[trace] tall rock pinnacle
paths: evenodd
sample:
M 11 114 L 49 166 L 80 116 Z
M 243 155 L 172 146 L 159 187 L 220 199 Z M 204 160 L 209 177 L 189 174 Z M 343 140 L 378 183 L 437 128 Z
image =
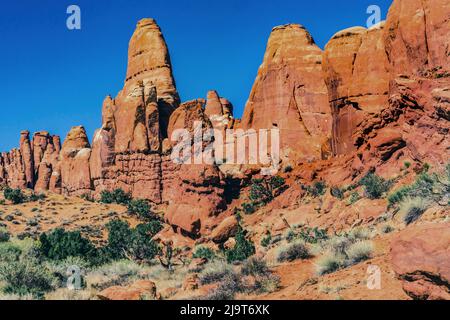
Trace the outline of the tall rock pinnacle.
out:
M 245 109 L 242 121 L 242 128 L 264 129 L 279 128 L 280 132 L 282 155 L 291 159 L 314 160 L 326 156 L 323 152 L 331 133 L 331 126 L 332 122 L 328 100 L 327 88 L 322 73 L 322 52 L 305 28 L 295 23 L 274 28 L 269 38 L 265 55 Z

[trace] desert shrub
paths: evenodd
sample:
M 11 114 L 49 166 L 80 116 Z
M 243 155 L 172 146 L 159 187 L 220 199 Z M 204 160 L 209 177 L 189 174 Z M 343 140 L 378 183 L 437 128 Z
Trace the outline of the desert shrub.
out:
M 69 277 L 68 272 L 69 268 L 73 267 L 77 267 L 80 269 L 81 283 L 83 288 L 85 286 L 84 279 L 84 275 L 89 271 L 91 267 L 91 263 L 87 261 L 81 257 L 69 257 L 61 261 L 47 261 L 44 265 L 52 275 L 58 282 L 57 286 L 62 287 L 66 286 L 68 278 Z
M 51 260 L 63 260 L 69 257 L 83 257 L 92 261 L 98 258 L 97 255 L 98 253 L 94 245 L 87 239 L 83 237 L 79 231 L 70 231 L 68 232 L 61 228 L 58 228 L 47 234 L 43 233 L 39 238 L 40 246 L 39 245 L 40 252 L 43 256 Z
M 355 243 L 349 246 L 349 247 L 346 251 L 349 263 L 352 265 L 368 259 L 372 257 L 371 256 L 373 251 L 373 246 L 372 242 L 368 241 L 359 241 Z
M 317 197 L 322 196 L 325 194 L 327 187 L 326 183 L 323 181 L 317 181 L 312 184 L 314 185 L 304 187 L 308 194 L 313 197 Z
M 309 251 L 304 242 L 300 241 L 291 244 L 289 244 L 285 247 L 281 247 L 278 252 L 277 258 L 278 262 L 283 262 L 287 261 L 291 262 L 300 259 L 307 259 L 311 257 L 311 255 Z
M 316 272 L 320 275 L 333 272 L 339 269 L 347 267 L 368 259 L 371 257 L 373 250 L 373 243 L 367 239 L 370 239 L 370 231 L 360 228 L 333 237 L 318 244 L 319 252 L 321 252 L 321 256 L 316 263 Z
M 395 229 L 394 227 L 388 224 L 386 224 L 381 227 L 381 232 L 385 234 L 393 232 Z
M 297 234 L 293 231 L 295 230 L 289 229 L 286 233 L 284 237 L 285 238 L 287 242 L 291 242 L 295 239 L 297 238 Z
M 355 203 L 361 199 L 361 197 L 358 192 L 354 191 L 355 192 L 352 192 L 349 198 L 348 203 L 351 205 Z
M 404 224 L 408 225 L 418 220 L 429 207 L 429 202 L 422 198 L 405 198 L 400 204 L 400 211 L 403 215 Z
M 132 196 L 121 189 L 119 188 L 112 191 L 113 192 L 107 191 L 102 191 L 100 196 L 101 196 L 100 202 L 107 204 L 111 204 L 113 203 L 127 205 L 130 201 Z
M 94 197 L 90 194 L 89 193 L 85 193 L 81 195 L 80 198 L 86 201 L 91 202 L 95 202 L 95 201 Z M 106 203 L 108 202 L 104 202 L 102 201 L 100 202 Z
M 293 171 L 293 167 L 291 165 L 287 165 L 284 169 L 284 173 L 289 173 Z
M 404 165 L 406 169 L 410 168 L 411 164 L 411 162 L 406 161 L 405 160 Z
M 28 201 L 30 202 L 34 202 L 38 201 L 43 200 L 46 198 L 46 195 L 42 193 L 36 194 L 37 193 L 33 193 L 28 197 Z
M 128 212 L 131 214 L 137 215 L 139 218 L 144 219 L 150 219 L 154 217 L 154 215 L 151 210 L 150 206 L 147 200 L 141 199 L 134 199 L 130 201 L 129 202 L 127 206 L 128 210 Z
M 272 236 L 270 233 L 268 234 L 264 237 L 262 238 L 261 242 L 261 246 L 266 247 L 267 247 L 271 244 L 272 240 Z
M 317 260 L 316 265 L 316 271 L 318 275 L 322 275 L 332 273 L 338 270 L 344 266 L 345 258 L 344 256 L 335 254 L 336 253 L 326 253 Z
M 0 243 L 0 262 L 5 262 L 7 263 L 17 261 L 20 257 L 22 253 L 22 250 L 16 245 L 10 242 L 2 242 L 4 243 Z
M 114 260 L 125 259 L 131 259 L 141 261 L 148 261 L 154 258 L 159 253 L 159 248 L 148 233 L 150 229 L 144 225 L 143 226 L 132 229 L 127 222 L 119 220 L 113 220 L 106 225 L 108 232 L 108 243 L 105 249 L 106 252 L 109 257 Z
M 241 269 L 241 273 L 244 275 L 261 276 L 265 276 L 271 273 L 267 265 L 266 261 L 260 258 L 254 257 L 250 257 L 250 258 L 246 260 L 243 264 Z
M 230 263 L 238 261 L 243 261 L 255 254 L 255 246 L 251 241 L 246 239 L 244 230 L 240 227 L 235 237 L 236 241 L 234 248 L 225 251 L 225 255 L 228 262 Z
M 20 259 L 20 260 L 8 263 L 0 263 L 0 280 L 4 282 L 3 292 L 7 294 L 15 294 L 20 296 L 27 295 L 32 295 L 37 298 L 42 299 L 45 293 L 51 291 L 55 280 L 48 270 L 36 261 L 32 259 Z
M 10 201 L 14 204 L 20 204 L 26 201 L 26 197 L 22 191 L 23 190 L 17 189 L 11 189 L 10 187 L 6 187 L 3 192 L 4 194 L 5 199 Z
M 212 260 L 215 256 L 215 255 L 214 251 L 210 248 L 200 246 L 196 248 L 194 253 L 193 254 L 193 258 L 203 258 L 208 260 Z
M 136 226 L 136 231 L 142 234 L 148 235 L 151 238 L 160 232 L 163 228 L 162 223 L 158 220 L 152 220 L 147 223 L 144 224 L 140 224 Z
M 128 284 L 139 278 L 150 278 L 148 267 L 129 260 L 116 260 L 102 265 L 90 270 L 85 277 L 87 284 L 98 290 L 102 290 L 112 286 Z M 155 279 L 155 277 L 151 277 L 151 279 Z
M 274 176 L 267 179 L 254 179 L 251 186 L 250 193 L 250 200 L 252 200 L 254 204 L 259 205 L 263 205 L 268 203 L 272 201 L 285 186 L 285 179 L 279 176 Z
M 217 300 L 221 301 L 228 300 L 234 300 L 236 293 L 237 293 L 243 290 L 239 275 L 233 272 L 225 274 L 222 280 L 219 284 L 215 289 L 210 290 L 205 298 L 207 300 Z
M 378 176 L 375 173 L 371 172 L 364 177 L 359 181 L 359 185 L 364 186 L 366 198 L 367 197 L 370 199 L 380 199 L 384 193 L 388 192 L 390 188 L 392 183 Z
M 332 187 L 330 193 L 331 191 L 331 195 L 336 198 L 342 200 L 344 197 L 344 193 L 345 193 L 344 189 L 341 189 L 341 188 L 334 186 L 336 187 Z
M 302 240 L 308 243 L 314 244 L 324 240 L 328 239 L 327 229 L 321 229 L 317 227 L 312 228 L 308 227 L 301 230 L 300 231 L 297 237 L 298 237 Z
M 390 207 L 401 202 L 406 198 L 410 197 L 411 198 L 417 197 L 426 198 L 430 198 L 433 192 L 433 188 L 436 182 L 436 177 L 426 173 L 422 173 L 416 178 L 415 182 L 411 185 L 404 186 L 398 189 L 394 192 L 388 196 L 388 200 Z
M 201 273 L 200 272 L 199 279 L 200 283 L 203 285 L 221 282 L 227 275 L 230 275 L 234 273 L 233 269 L 228 265 L 227 264 L 222 262 L 223 261 L 216 261 L 212 263 L 209 263 Z
M 249 215 L 255 213 L 256 211 L 256 206 L 252 203 L 243 203 L 242 206 L 242 208 L 245 214 Z
M 9 241 L 10 237 L 10 234 L 6 228 L 0 228 L 0 242 L 5 242 Z

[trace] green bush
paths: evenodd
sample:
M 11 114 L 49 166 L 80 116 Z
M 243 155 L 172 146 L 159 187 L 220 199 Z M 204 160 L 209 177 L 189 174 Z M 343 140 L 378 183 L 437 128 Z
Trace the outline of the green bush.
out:
M 105 250 L 110 258 L 114 260 L 127 259 L 131 259 L 141 261 L 148 261 L 154 258 L 159 253 L 159 248 L 148 233 L 150 231 L 155 231 L 155 229 L 143 225 L 132 230 L 127 222 L 119 220 L 113 220 L 106 225 L 108 232 L 108 243 Z
M 0 280 L 4 282 L 3 292 L 7 294 L 15 294 L 21 296 L 32 294 L 34 298 L 42 299 L 45 293 L 51 291 L 53 288 L 53 284 L 55 280 L 48 270 L 45 268 L 38 262 L 32 259 L 25 259 L 7 263 L 0 263 Z
M 267 247 L 271 244 L 272 240 L 272 236 L 270 233 L 264 237 L 261 241 L 261 246 L 266 247 Z
M 26 201 L 26 197 L 20 189 L 11 189 L 10 187 L 6 187 L 4 190 L 4 195 L 5 199 L 10 201 L 14 204 L 20 204 Z
M 300 259 L 307 259 L 311 257 L 311 255 L 308 249 L 304 243 L 300 241 L 288 245 L 285 247 L 280 248 L 277 257 L 278 262 L 283 262 L 287 261 L 291 262 Z
M 137 226 L 136 227 L 136 231 L 146 235 L 150 237 L 153 237 L 163 229 L 163 227 L 160 221 L 158 220 L 152 220 L 149 222 L 144 224 L 140 224 Z
M 365 195 L 370 199 L 380 199 L 384 193 L 388 192 L 390 188 L 392 183 L 378 176 L 375 173 L 371 172 L 364 177 L 360 180 L 359 185 L 364 186 L 365 190 Z
M 322 275 L 332 273 L 340 269 L 344 266 L 345 261 L 345 257 L 341 255 L 332 253 L 328 253 L 320 257 L 316 263 L 317 273 L 318 275 Z
M 306 186 L 305 189 L 309 195 L 316 198 L 317 197 L 322 196 L 325 194 L 327 186 L 325 182 L 323 181 L 315 181 L 312 186 Z
M 46 198 L 46 195 L 42 193 L 36 194 L 37 193 L 33 193 L 28 197 L 28 201 L 30 202 L 34 202 L 38 201 L 43 200 Z
M 204 247 L 197 247 L 194 253 L 193 254 L 193 258 L 203 258 L 208 260 L 212 260 L 215 256 L 215 255 L 214 251 L 210 248 Z
M 101 192 L 101 197 L 100 202 L 107 204 L 111 204 L 113 203 L 126 205 L 130 202 L 131 198 L 130 194 L 123 191 L 123 190 L 119 188 L 112 191 L 113 192 L 105 191 L 107 190 Z
M 352 192 L 349 198 L 348 204 L 349 203 L 351 205 L 355 203 L 361 199 L 361 197 L 358 192 L 354 191 L 355 192 Z
M 245 214 L 248 215 L 252 214 L 256 212 L 256 206 L 252 203 L 243 203 L 242 206 L 242 208 Z
M 246 239 L 244 230 L 240 227 L 235 237 L 236 241 L 234 248 L 225 251 L 225 255 L 228 262 L 230 263 L 238 261 L 243 261 L 255 254 L 255 248 L 254 244 L 250 241 Z
M 417 177 L 415 182 L 412 185 L 404 186 L 400 188 L 388 196 L 389 207 L 399 203 L 405 199 L 409 197 L 413 197 L 430 198 L 433 193 L 433 188 L 436 183 L 436 177 L 428 174 L 429 173 L 422 173 Z
M 285 186 L 285 179 L 279 176 L 274 176 L 267 179 L 253 179 L 250 192 L 250 200 L 252 200 L 254 205 L 264 205 L 272 201 Z
M 70 231 L 68 232 L 61 228 L 58 228 L 47 234 L 45 233 L 41 234 L 39 239 L 40 245 L 40 251 L 43 256 L 51 260 L 63 260 L 69 257 L 82 257 L 92 261 L 96 259 L 98 252 L 92 243 L 87 239 L 83 237 L 79 231 Z
M 321 229 L 317 227 L 312 228 L 308 227 L 301 230 L 298 235 L 299 238 L 307 243 L 309 243 L 314 244 L 324 240 L 327 240 L 328 238 L 327 230 L 325 229 Z
M 0 244 L 1 242 L 5 242 L 9 241 L 10 237 L 10 234 L 6 228 L 0 228 Z
M 150 219 L 154 217 L 154 215 L 151 211 L 150 205 L 149 204 L 147 200 L 141 199 L 134 199 L 130 201 L 129 202 L 127 208 L 128 208 L 128 212 L 131 214 L 137 215 L 139 218 L 144 219 Z

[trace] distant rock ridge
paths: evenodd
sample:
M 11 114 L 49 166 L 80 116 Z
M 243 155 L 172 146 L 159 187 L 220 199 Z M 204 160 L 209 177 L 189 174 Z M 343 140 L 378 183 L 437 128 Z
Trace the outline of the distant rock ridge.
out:
M 175 230 L 193 238 L 209 233 L 228 213 L 221 214 L 225 209 L 225 176 L 242 178 L 245 168 L 212 164 L 196 165 L 177 165 L 169 158 L 174 144 L 170 139 L 175 129 L 193 130 L 193 122 L 200 121 L 204 131 L 213 128 L 222 131 L 230 128 L 247 129 L 279 129 L 281 134 L 281 161 L 284 166 L 308 165 L 304 177 L 327 176 L 330 182 L 337 185 L 353 180 L 371 169 L 386 177 L 394 176 L 405 161 L 443 165 L 448 163 L 450 98 L 450 3 L 446 0 L 394 0 L 386 21 L 372 28 L 354 27 L 337 32 L 322 51 L 305 28 L 298 24 L 289 24 L 273 28 L 265 53 L 241 120 L 233 118 L 233 105 L 214 90 L 207 92 L 207 98 L 182 103 L 177 92 L 168 49 L 160 28 L 153 19 L 140 20 L 130 41 L 127 73 L 123 88 L 115 98 L 107 96 L 102 105 L 102 126 L 95 132 L 91 145 L 82 126 L 72 128 L 61 147 L 59 138 L 46 132 L 37 132 L 31 140 L 28 131 L 22 131 L 20 138 L 20 148 L 0 155 L 0 183 L 16 188 L 31 188 L 38 191 L 49 190 L 70 195 L 90 194 L 98 197 L 101 191 L 121 188 L 137 198 L 144 198 L 165 209 L 165 218 Z M 217 142 L 216 149 L 224 146 Z

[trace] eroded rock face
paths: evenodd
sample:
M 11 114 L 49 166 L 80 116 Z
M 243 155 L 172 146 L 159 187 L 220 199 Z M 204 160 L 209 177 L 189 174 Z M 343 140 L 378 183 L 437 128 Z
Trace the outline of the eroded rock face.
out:
M 89 162 L 91 154 L 91 148 L 84 127 L 78 126 L 71 129 L 64 142 L 61 151 L 61 167 L 62 189 L 65 194 L 76 195 L 81 195 L 87 193 L 92 189 L 92 185 Z
M 408 1 L 400 0 L 395 0 L 390 8 L 385 29 L 385 41 L 390 63 L 392 76 L 396 77 L 401 74 L 410 74 L 425 73 L 434 68 L 441 68 L 448 71 L 450 68 L 449 54 L 450 50 L 450 41 L 448 34 L 450 27 L 449 13 L 450 11 L 450 3 L 445 0 L 425 0 L 427 1 L 415 0 Z
M 391 243 L 391 256 L 393 269 L 402 281 L 405 292 L 414 299 L 426 300 L 443 299 L 447 300 L 450 299 L 450 264 L 449 260 L 450 252 L 450 224 L 433 224 L 416 227 L 402 231 Z
M 323 69 L 328 89 L 330 102 L 333 118 L 332 150 L 335 155 L 347 154 L 357 149 L 354 139 L 355 133 L 363 120 L 370 116 L 378 113 L 387 105 L 389 85 L 388 63 L 383 38 L 383 32 L 384 22 L 368 30 L 361 27 L 355 27 L 343 30 L 334 35 L 326 46 L 323 58 Z
M 52 136 L 47 132 L 38 132 L 34 134 L 31 141 L 29 131 L 22 131 L 20 138 L 20 149 L 15 149 L 8 153 L 2 153 L 0 156 L 0 182 L 8 185 L 13 188 L 29 188 L 39 192 L 51 189 L 55 193 L 60 193 L 60 183 L 57 179 L 59 164 L 60 140 L 58 136 Z M 55 177 L 51 184 L 52 177 Z
M 196 163 L 195 156 L 201 156 L 194 147 L 194 138 L 195 132 L 203 134 L 212 129 L 212 125 L 203 108 L 204 100 L 194 100 L 181 105 L 171 116 L 168 129 L 170 138 L 176 129 L 186 129 L 190 134 L 192 140 L 187 142 L 187 147 L 191 149 L 190 163 L 176 164 L 170 156 L 164 156 L 163 161 L 163 197 L 169 204 L 165 217 L 170 224 L 181 231 L 192 237 L 210 232 L 217 222 L 216 217 L 225 207 L 225 202 L 223 198 L 223 188 L 220 173 L 213 159 L 214 155 L 213 150 L 206 152 L 207 142 L 201 143 L 198 150 L 204 152 L 205 157 Z M 186 160 L 182 154 L 179 160 Z M 173 146 L 177 144 L 172 140 Z M 201 123 L 200 127 L 194 126 Z
M 322 52 L 315 44 L 310 34 L 300 25 L 291 24 L 274 28 L 269 39 L 263 63 L 260 68 L 243 115 L 242 121 L 240 125 L 242 129 L 269 129 L 276 128 L 280 129 L 280 142 L 284 158 L 308 160 L 316 160 L 329 156 L 323 153 L 323 147 L 328 141 L 331 136 L 331 114 L 328 102 L 328 93 L 322 73 Z

